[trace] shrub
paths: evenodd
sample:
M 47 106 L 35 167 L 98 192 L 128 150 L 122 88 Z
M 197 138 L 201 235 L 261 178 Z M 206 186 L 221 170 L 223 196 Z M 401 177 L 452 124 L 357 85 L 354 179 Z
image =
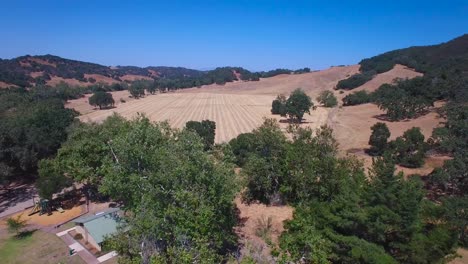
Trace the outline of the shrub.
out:
M 273 226 L 272 223 L 272 218 L 271 216 L 267 217 L 263 216 L 257 219 L 255 234 L 259 237 L 263 239 L 267 244 L 270 244 L 271 242 L 271 230 Z
M 368 103 L 372 101 L 372 94 L 371 94 L 366 91 L 359 91 L 347 95 L 342 99 L 344 107 L 345 106 L 349 106 L 363 104 Z
M 284 116 L 286 113 L 286 102 L 287 100 L 285 96 L 283 95 L 278 95 L 276 99 L 272 102 L 272 106 L 271 113 L 274 114 L 278 114 L 282 116 Z
M 14 233 L 15 233 L 16 236 L 19 236 L 24 228 L 26 227 L 26 224 L 27 220 L 23 220 L 21 219 L 22 215 L 19 215 L 15 218 L 11 217 L 7 219 L 7 224 L 9 232 Z
M 321 92 L 319 96 L 317 97 L 317 101 L 322 104 L 326 107 L 334 107 L 338 104 L 336 96 L 330 91 L 326 90 L 322 92 Z

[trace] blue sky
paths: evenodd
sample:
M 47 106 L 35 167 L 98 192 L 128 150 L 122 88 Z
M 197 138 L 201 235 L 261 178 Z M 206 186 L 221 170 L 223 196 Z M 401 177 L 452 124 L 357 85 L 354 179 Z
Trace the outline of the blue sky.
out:
M 68 58 L 93 62 L 107 65 L 164 66 L 179 66 L 200 69 L 222 66 L 241 66 L 251 70 L 264 70 L 282 67 L 295 69 L 305 67 L 320 69 L 334 65 L 359 63 L 360 59 L 398 48 L 444 42 L 468 32 L 468 0 L 424 1 L 334 1 L 330 0 L 314 1 L 246 0 L 230 1 L 226 0 L 210 1 L 121 1 L 117 0 L 35 1 L 2 1 L 0 20 L 0 58 L 11 58 L 23 55 L 52 54 Z

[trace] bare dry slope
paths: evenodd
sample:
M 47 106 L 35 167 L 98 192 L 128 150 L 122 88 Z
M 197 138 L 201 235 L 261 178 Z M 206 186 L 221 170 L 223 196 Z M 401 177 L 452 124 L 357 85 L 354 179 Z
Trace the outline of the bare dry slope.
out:
M 334 67 L 324 70 L 301 74 L 283 74 L 268 78 L 263 78 L 258 81 L 245 82 L 241 81 L 231 83 L 227 83 L 224 85 L 216 85 L 216 84 L 204 86 L 200 88 L 194 88 L 183 90 L 182 93 L 207 93 L 228 93 L 260 95 L 274 95 L 283 94 L 287 95 L 293 90 L 297 88 L 301 88 L 314 98 L 322 91 L 332 89 L 334 88 L 338 81 L 346 78 L 358 72 L 359 68 L 359 65 L 351 65 L 353 66 Z

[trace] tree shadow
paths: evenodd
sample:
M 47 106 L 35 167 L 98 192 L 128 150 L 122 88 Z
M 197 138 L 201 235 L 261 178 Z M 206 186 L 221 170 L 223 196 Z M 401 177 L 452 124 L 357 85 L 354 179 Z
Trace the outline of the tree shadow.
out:
M 7 186 L 3 186 L 3 188 L 0 188 L 0 214 L 6 210 L 11 207 L 15 206 L 20 203 L 25 202 L 32 199 L 32 198 L 37 192 L 32 184 L 24 183 L 14 183 Z
M 33 235 L 38 229 L 30 229 L 32 230 L 27 230 L 19 232 L 19 233 L 14 236 L 17 239 L 24 239 L 29 237 Z
M 94 110 L 107 110 L 116 108 L 116 106 L 114 105 L 110 106 L 104 107 L 101 108 L 97 107 L 94 107 Z
M 413 120 L 426 115 L 432 112 L 436 112 L 436 110 L 434 109 L 428 109 L 419 112 L 414 115 L 413 117 L 401 119 L 393 119 L 389 118 L 387 114 L 382 114 L 371 116 L 374 118 L 382 121 L 393 122 L 409 122 Z
M 302 119 L 300 122 L 294 121 L 288 118 L 283 118 L 279 120 L 279 123 L 294 124 L 309 124 L 314 122 L 309 121 L 305 121 L 305 119 Z
M 380 115 L 375 115 L 371 117 L 377 119 L 381 121 L 394 122 L 405 122 L 409 121 L 408 119 L 402 120 L 396 120 L 389 118 L 387 114 L 378 114 Z

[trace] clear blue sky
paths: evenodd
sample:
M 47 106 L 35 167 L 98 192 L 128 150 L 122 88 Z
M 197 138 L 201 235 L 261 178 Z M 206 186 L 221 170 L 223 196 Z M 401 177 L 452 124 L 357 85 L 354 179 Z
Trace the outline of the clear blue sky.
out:
M 11 58 L 27 54 L 34 55 L 49 54 L 107 65 L 165 66 L 181 66 L 200 69 L 218 66 L 242 66 L 252 70 L 263 70 L 281 67 L 292 68 L 309 67 L 313 69 L 320 69 L 333 65 L 358 63 L 360 59 L 395 49 L 415 45 L 435 44 L 446 41 L 468 32 L 468 0 L 383 1 L 334 1 L 330 0 L 312 1 L 273 1 L 240 0 L 236 1 L 221 0 L 213 1 L 124 1 L 117 0 L 35 1 L 11 0 L 1 2 L 0 29 L 0 58 Z

